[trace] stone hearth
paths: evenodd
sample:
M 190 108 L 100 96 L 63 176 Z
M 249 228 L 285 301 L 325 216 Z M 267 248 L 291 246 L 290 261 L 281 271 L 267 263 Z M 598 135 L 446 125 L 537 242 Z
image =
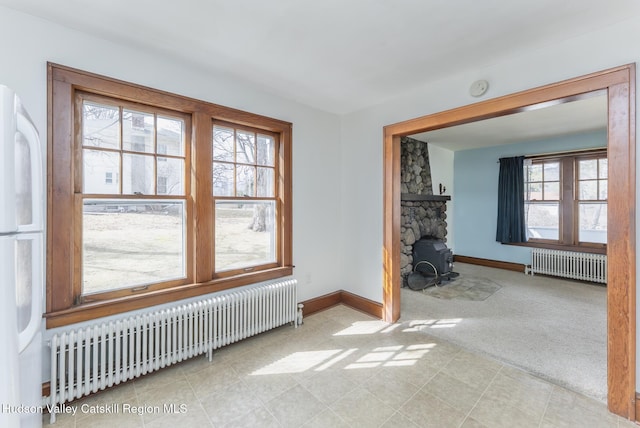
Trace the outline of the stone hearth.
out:
M 402 191 L 401 204 L 401 246 L 400 265 L 403 284 L 405 284 L 406 278 L 412 270 L 412 251 L 414 242 L 422 237 L 427 236 L 438 238 L 446 242 L 447 228 L 446 201 L 450 200 L 450 196 L 437 195 L 433 194 L 432 182 L 427 143 L 404 136 L 401 140 L 401 187 Z

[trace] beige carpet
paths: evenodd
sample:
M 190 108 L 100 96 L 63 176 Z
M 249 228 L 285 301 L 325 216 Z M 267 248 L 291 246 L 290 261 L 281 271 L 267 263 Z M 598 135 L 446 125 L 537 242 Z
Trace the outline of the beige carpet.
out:
M 429 287 L 423 290 L 422 293 L 431 297 L 449 300 L 461 300 L 482 301 L 488 298 L 502 287 L 496 282 L 486 278 L 475 276 L 461 275 L 454 280 L 441 284 L 443 285 Z
M 487 286 L 495 283 L 498 287 L 490 287 L 492 294 L 483 299 L 460 298 L 460 291 L 450 292 L 453 298 L 440 295 L 454 282 L 439 289 L 430 288 L 423 292 L 402 288 L 401 321 L 412 320 L 416 328 L 471 350 L 489 355 L 503 362 L 526 370 L 543 378 L 605 402 L 607 392 L 606 361 L 606 287 L 540 276 L 531 277 L 521 273 L 457 263 L 454 270 L 461 273 L 459 289 L 473 289 L 474 278 L 479 290 L 487 290 Z M 429 296 L 430 293 L 440 293 L 439 297 Z

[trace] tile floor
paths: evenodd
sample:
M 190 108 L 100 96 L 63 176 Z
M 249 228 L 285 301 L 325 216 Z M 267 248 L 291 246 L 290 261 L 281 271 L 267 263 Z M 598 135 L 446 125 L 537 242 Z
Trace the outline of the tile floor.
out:
M 70 409 L 77 408 L 77 415 L 59 415 L 55 427 L 104 427 L 119 428 L 136 427 L 368 427 L 438 427 L 490 427 L 636 427 L 632 423 L 607 412 L 605 404 L 572 392 L 485 357 L 476 355 L 419 331 L 408 320 L 391 326 L 341 305 L 305 318 L 304 326 L 296 328 L 285 326 L 216 351 L 212 363 L 203 357 L 193 359 L 70 404 Z M 48 415 L 44 415 L 44 425 L 48 424 Z

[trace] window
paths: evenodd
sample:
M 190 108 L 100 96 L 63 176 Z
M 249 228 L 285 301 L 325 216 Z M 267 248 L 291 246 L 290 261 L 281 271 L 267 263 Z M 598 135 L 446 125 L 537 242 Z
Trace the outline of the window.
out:
M 266 280 L 291 275 L 291 123 L 235 110 L 50 64 L 50 87 L 49 122 L 54 124 L 50 139 L 49 172 L 56 171 L 49 179 L 47 264 L 47 326 L 53 327 Z
M 555 240 L 559 240 L 560 224 L 560 163 L 556 161 L 534 163 L 525 167 L 525 217 L 528 235 L 532 238 Z
M 525 219 L 530 244 L 570 247 L 580 247 L 584 249 L 603 249 L 606 244 L 607 212 L 607 162 L 606 151 L 601 150 L 590 152 L 572 153 L 559 156 L 529 159 L 525 165 Z
M 214 263 L 216 273 L 220 275 L 232 274 L 236 272 L 253 270 L 255 266 L 275 264 L 277 258 L 276 249 L 276 219 L 277 207 L 275 173 L 276 169 L 275 148 L 276 136 L 254 129 L 237 127 L 227 124 L 214 123 L 213 128 L 212 168 L 213 172 L 213 195 L 216 225 Z
M 185 125 L 190 119 L 175 112 L 173 117 L 163 111 L 133 109 L 117 100 L 77 93 L 77 103 L 81 108 L 81 141 L 82 175 L 77 175 L 82 201 L 82 226 L 81 299 L 86 301 L 121 295 L 120 290 L 134 287 L 143 291 L 151 284 L 170 285 L 177 281 L 182 282 L 186 277 L 186 188 L 189 177 L 185 175 Z M 99 184 L 98 175 L 105 169 L 117 170 L 122 179 L 118 185 L 105 188 Z M 159 137 L 171 144 L 171 149 L 160 157 L 156 151 Z
M 580 242 L 590 242 L 606 244 L 607 238 L 607 186 L 608 162 L 606 158 L 599 157 L 588 159 L 578 159 L 577 189 L 578 219 L 578 237 Z

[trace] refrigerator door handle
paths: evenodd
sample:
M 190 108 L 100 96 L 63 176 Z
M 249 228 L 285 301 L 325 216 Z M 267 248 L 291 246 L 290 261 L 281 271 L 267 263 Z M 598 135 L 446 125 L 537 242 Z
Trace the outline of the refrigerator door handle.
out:
M 18 226 L 18 231 L 25 231 L 42 230 L 44 222 L 43 217 L 43 182 L 42 172 L 43 166 L 41 158 L 41 152 L 39 136 L 35 127 L 28 116 L 20 111 L 18 111 L 16 123 L 17 132 L 21 134 L 28 143 L 31 162 L 31 171 L 32 175 L 31 179 L 32 189 L 32 223 L 29 225 Z
M 41 328 L 41 324 L 43 309 L 43 299 L 41 286 L 43 279 L 43 271 L 42 267 L 43 253 L 42 233 L 25 235 L 17 237 L 21 239 L 29 238 L 32 242 L 31 253 L 32 251 L 32 260 L 31 267 L 32 271 L 31 298 L 31 310 L 29 322 L 25 328 L 18 335 L 18 351 L 21 353 L 31 342 Z

